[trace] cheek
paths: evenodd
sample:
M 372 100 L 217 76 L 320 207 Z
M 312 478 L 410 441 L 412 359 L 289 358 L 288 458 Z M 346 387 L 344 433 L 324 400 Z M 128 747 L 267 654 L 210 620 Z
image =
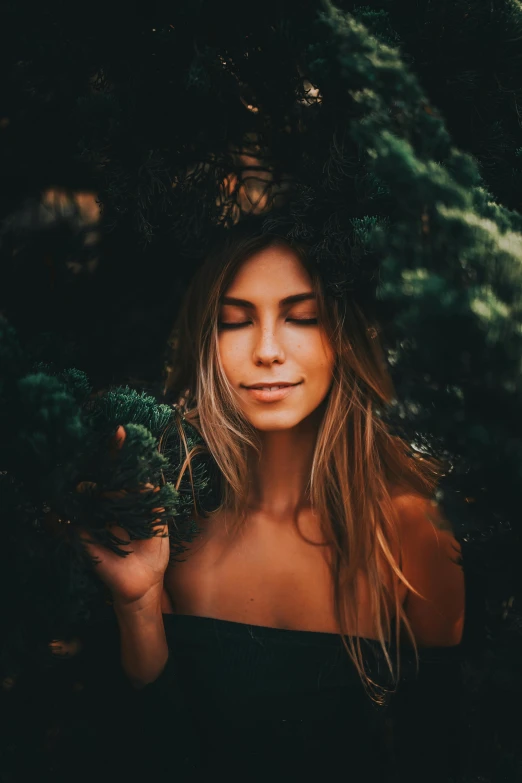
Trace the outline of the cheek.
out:
M 218 348 L 221 362 L 224 372 L 228 379 L 232 381 L 244 365 L 244 346 L 241 345 L 241 340 L 237 340 L 237 336 L 230 334 L 224 334 L 218 338 Z
M 333 372 L 334 357 L 333 352 L 327 343 L 318 335 L 314 335 L 313 339 L 307 339 L 301 340 L 298 349 L 299 362 L 307 371 L 320 378 L 330 378 Z

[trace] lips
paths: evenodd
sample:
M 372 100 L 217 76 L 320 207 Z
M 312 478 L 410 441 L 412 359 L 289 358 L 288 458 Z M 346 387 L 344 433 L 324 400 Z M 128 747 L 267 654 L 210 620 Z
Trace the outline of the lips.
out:
M 270 385 L 260 384 L 256 384 L 253 386 L 245 387 L 246 391 L 251 398 L 260 402 L 276 402 L 285 398 L 293 392 L 302 382 L 294 384 L 278 384 L 274 383 Z
M 278 383 L 274 383 L 264 384 L 260 383 L 256 384 L 246 387 L 248 389 L 255 389 L 272 390 L 278 388 L 285 388 L 291 386 L 298 385 L 296 384 L 284 382 Z

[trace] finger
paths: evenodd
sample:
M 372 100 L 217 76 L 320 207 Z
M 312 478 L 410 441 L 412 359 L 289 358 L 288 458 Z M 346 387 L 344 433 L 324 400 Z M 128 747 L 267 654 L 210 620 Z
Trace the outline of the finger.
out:
M 113 456 L 122 448 L 126 438 L 126 432 L 123 426 L 119 425 L 114 435 L 112 436 L 110 444 L 110 451 Z
M 117 524 L 116 522 L 106 524 L 106 529 L 110 531 L 114 536 L 123 541 L 125 546 L 131 544 L 131 538 L 129 532 Z
M 154 525 L 153 530 L 153 537 L 162 537 L 164 538 L 169 537 L 168 525 L 163 522 L 159 517 L 151 523 Z

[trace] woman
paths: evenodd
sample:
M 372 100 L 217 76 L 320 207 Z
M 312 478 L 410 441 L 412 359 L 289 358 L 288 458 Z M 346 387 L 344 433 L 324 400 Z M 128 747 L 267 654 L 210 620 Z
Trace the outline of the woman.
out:
M 464 583 L 458 542 L 432 499 L 438 467 L 432 460 L 412 460 L 405 444 L 388 433 L 378 413 L 394 394 L 374 329 L 355 303 L 326 296 L 318 272 L 307 259 L 305 248 L 253 230 L 248 224 L 232 230 L 225 244 L 208 258 L 193 281 L 178 322 L 178 351 L 167 387 L 172 390 L 191 389 L 193 403 L 184 417 L 202 434 L 221 476 L 221 506 L 200 518 L 201 534 L 189 547 L 185 561 L 169 565 L 169 540 L 163 527 L 153 539 L 132 542 L 125 560 L 85 543 L 99 559 L 98 573 L 111 589 L 120 633 L 122 668 L 135 688 L 143 693 L 176 692 L 169 703 L 199 742 L 191 776 L 221 773 L 244 780 L 329 778 L 350 764 L 361 763 L 365 780 L 392 779 L 381 712 L 401 679 L 401 651 L 410 658 L 420 648 L 454 648 L 461 642 L 464 620 Z M 171 735 L 171 754 L 180 746 Z

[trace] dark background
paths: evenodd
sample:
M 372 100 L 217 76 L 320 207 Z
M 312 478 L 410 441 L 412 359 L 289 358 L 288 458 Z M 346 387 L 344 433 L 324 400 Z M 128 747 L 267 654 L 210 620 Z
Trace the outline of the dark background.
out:
M 314 25 L 320 3 L 266 3 L 254 13 L 239 3 L 155 2 L 119 8 L 95 1 L 79 13 L 78 5 L 55 1 L 37 6 L 24 2 L 5 2 L 0 17 L 0 59 L 3 77 L 0 115 L 0 310 L 24 340 L 41 346 L 58 363 L 83 369 L 97 390 L 123 383 L 161 393 L 173 321 L 186 284 L 214 236 L 210 227 L 277 204 L 290 180 L 317 180 L 337 117 L 338 88 L 333 77 L 323 85 L 323 114 L 294 101 L 302 47 L 317 45 L 321 56 L 326 48 Z M 504 207 L 522 212 L 521 18 L 506 16 L 507 3 L 379 3 L 338 5 L 358 13 L 386 43 L 399 44 L 434 106 L 441 110 L 456 145 L 476 156 L 485 183 Z M 75 655 L 49 657 L 33 670 L 3 677 L 1 706 L 8 723 L 0 747 L 1 781 L 90 779 L 104 771 L 115 778 L 132 768 L 135 727 L 126 722 L 127 690 L 118 677 L 117 631 L 109 605 L 82 631 Z M 491 525 L 462 535 L 468 601 L 462 670 L 464 689 L 461 702 L 451 716 L 455 735 L 455 781 L 484 783 L 521 780 L 522 614 L 520 610 L 520 549 L 509 525 L 496 519 Z M 361 184 L 350 214 L 364 216 L 375 193 Z M 379 208 L 384 216 L 388 205 L 385 194 Z

